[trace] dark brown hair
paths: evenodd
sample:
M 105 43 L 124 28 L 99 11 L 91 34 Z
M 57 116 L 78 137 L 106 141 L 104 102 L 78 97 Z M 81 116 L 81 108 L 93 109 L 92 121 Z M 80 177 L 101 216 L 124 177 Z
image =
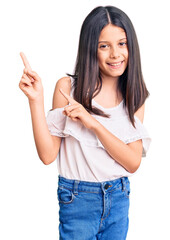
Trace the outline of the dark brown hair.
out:
M 80 34 L 79 45 L 75 69 L 73 75 L 69 74 L 68 75 L 74 77 L 74 90 L 73 94 L 76 101 L 77 101 L 85 107 L 88 112 L 106 117 L 110 117 L 99 109 L 95 107 L 92 107 L 92 98 L 96 96 L 100 91 L 102 87 L 102 80 L 98 63 L 97 53 L 98 49 L 98 42 L 100 34 L 103 28 L 110 23 L 114 25 L 122 28 L 125 32 L 127 37 L 128 51 L 129 52 L 128 65 L 126 69 L 123 74 L 119 78 L 118 87 L 123 97 L 124 101 L 124 105 L 127 107 L 129 118 L 133 126 L 135 127 L 134 122 L 134 114 L 144 103 L 149 94 L 143 79 L 141 67 L 140 53 L 136 34 L 133 26 L 131 21 L 127 15 L 121 10 L 115 7 L 111 6 L 104 7 L 98 7 L 92 10 L 83 22 Z

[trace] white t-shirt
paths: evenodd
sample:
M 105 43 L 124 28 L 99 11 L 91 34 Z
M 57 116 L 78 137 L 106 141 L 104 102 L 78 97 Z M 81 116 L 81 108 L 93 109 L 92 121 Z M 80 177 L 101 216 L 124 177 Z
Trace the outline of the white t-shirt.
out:
M 83 181 L 98 182 L 113 180 L 124 176 L 128 177 L 132 175 L 109 155 L 100 141 L 92 131 L 84 127 L 80 121 L 77 122 L 73 121 L 62 113 L 65 108 L 58 108 L 48 111 L 46 119 L 49 130 L 52 135 L 62 137 L 61 145 L 59 153 L 57 157 L 57 162 L 59 175 L 69 179 L 74 179 Z M 135 116 L 135 129 L 129 120 L 126 109 L 124 106 L 123 101 L 117 106 L 112 108 L 104 108 L 92 100 L 92 105 L 102 110 L 111 116 L 108 118 L 92 114 L 92 116 L 114 135 L 124 142 L 126 144 L 142 139 L 143 147 L 143 152 L 142 156 L 145 157 L 149 147 L 151 139 L 146 129 L 139 119 Z M 70 94 L 73 98 L 73 87 Z

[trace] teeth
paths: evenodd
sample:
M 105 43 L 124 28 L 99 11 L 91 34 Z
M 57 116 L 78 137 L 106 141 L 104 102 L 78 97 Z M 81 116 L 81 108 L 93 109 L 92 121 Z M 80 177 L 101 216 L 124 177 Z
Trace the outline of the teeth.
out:
M 117 66 L 121 64 L 121 62 L 114 64 L 109 64 L 112 66 Z

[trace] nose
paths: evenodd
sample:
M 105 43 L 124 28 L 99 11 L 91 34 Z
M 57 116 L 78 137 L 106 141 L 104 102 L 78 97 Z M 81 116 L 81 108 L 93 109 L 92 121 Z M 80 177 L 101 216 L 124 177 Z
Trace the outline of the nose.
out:
M 120 55 L 118 47 L 114 46 L 112 46 L 112 48 L 110 50 L 110 58 L 114 58 L 115 59 L 120 57 Z

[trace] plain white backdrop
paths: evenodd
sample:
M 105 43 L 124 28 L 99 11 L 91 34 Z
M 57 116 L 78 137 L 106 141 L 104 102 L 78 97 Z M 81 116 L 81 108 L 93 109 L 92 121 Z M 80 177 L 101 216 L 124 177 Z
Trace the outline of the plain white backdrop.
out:
M 170 93 L 169 64 L 170 49 L 169 40 L 169 25 L 170 19 L 168 9 L 168 1 L 145 0 L 141 1 L 129 0 L 88 0 L 84 1 L 72 0 L 64 0 L 60 1 L 52 0 L 28 0 L 7 0 L 0 3 L 0 29 L 1 33 L 0 44 L 0 126 L 1 145 L 0 156 L 0 239 L 5 240 L 15 239 L 20 240 L 55 240 L 59 239 L 58 234 L 58 217 L 57 184 L 58 176 L 56 160 L 50 165 L 46 166 L 39 160 L 34 143 L 28 100 L 18 86 L 24 68 L 19 54 L 22 50 L 27 57 L 34 71 L 38 73 L 42 80 L 44 88 L 45 113 L 51 108 L 53 92 L 57 80 L 73 70 L 77 52 L 80 28 L 84 19 L 93 8 L 100 5 L 114 5 L 126 12 L 131 19 L 135 27 L 140 47 L 143 73 L 146 84 L 150 92 L 150 96 L 146 103 L 144 124 L 152 137 L 152 142 L 147 157 L 142 160 L 141 166 L 134 176 L 130 178 L 131 187 L 130 224 L 127 240 L 151 240 L 170 239 L 168 218 L 170 213 L 169 174 L 170 165 L 169 142 L 170 129 L 169 98 Z

